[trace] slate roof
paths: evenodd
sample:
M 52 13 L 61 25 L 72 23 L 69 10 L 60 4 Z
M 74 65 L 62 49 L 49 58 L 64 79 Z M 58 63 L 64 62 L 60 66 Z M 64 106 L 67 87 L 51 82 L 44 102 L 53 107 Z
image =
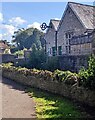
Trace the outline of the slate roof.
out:
M 94 16 L 95 12 L 95 7 L 94 6 L 82 4 L 73 2 L 68 2 L 68 4 L 73 11 L 76 15 L 80 21 L 84 26 L 86 29 L 94 29 L 95 27 L 95 25 L 93 23 L 95 19 L 95 14 Z
M 51 23 L 52 23 L 55 30 L 56 31 L 57 31 L 60 20 L 51 19 L 50 22 Z

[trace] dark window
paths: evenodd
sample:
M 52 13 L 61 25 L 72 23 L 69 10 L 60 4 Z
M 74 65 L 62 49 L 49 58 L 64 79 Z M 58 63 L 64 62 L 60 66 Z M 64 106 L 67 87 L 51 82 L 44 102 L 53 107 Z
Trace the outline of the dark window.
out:
M 58 49 L 58 54 L 61 55 L 62 55 L 62 46 L 59 46 Z
M 71 49 L 70 45 L 69 48 L 69 54 L 71 50 Z
M 52 47 L 52 55 L 55 56 L 56 54 L 56 47 Z
M 66 32 L 65 36 L 67 40 L 68 37 L 68 34 Z
M 68 53 L 68 47 L 66 45 L 66 53 Z
M 50 49 L 50 55 L 51 53 L 51 47 Z
M 67 39 L 69 39 L 73 37 L 73 32 L 67 32 L 69 33 L 65 33 L 66 40 Z
M 71 38 L 71 34 L 69 32 L 69 38 Z

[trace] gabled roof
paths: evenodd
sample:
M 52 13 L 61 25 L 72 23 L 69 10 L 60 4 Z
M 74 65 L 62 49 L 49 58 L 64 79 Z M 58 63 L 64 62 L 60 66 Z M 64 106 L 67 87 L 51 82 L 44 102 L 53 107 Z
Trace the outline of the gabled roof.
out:
M 59 27 L 60 27 L 61 23 L 62 23 L 62 19 L 64 19 L 64 17 L 68 8 L 69 7 L 70 7 L 78 19 L 85 28 L 86 29 L 94 29 L 95 28 L 95 24 L 94 26 L 93 22 L 95 19 L 95 14 L 94 16 L 95 8 L 94 6 L 82 4 L 73 2 L 68 2 L 67 6 L 61 20 Z
M 94 29 L 95 26 L 93 24 L 94 18 L 95 20 L 94 11 L 94 6 L 81 4 L 80 3 L 70 2 L 68 3 L 71 8 L 79 19 L 85 27 L 87 29 Z
M 51 19 L 49 25 L 49 27 L 46 31 L 45 35 L 47 35 L 48 31 L 52 28 L 56 31 L 58 30 L 58 25 L 59 27 L 60 20 Z
M 53 26 L 54 28 L 56 32 L 60 21 L 60 20 L 51 19 L 50 22 L 50 24 L 51 22 Z

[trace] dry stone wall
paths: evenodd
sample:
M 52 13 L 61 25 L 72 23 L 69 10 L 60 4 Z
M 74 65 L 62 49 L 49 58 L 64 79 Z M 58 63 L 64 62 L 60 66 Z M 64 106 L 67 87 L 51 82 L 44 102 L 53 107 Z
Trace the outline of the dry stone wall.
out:
M 49 73 L 44 71 L 42 72 L 46 75 L 44 77 L 41 72 L 41 76 L 39 72 L 39 78 L 36 72 L 31 74 L 30 72 L 26 71 L 24 75 L 24 71 L 22 72 L 23 71 L 18 71 L 16 68 L 12 70 L 13 69 L 5 68 L 3 66 L 2 70 L 2 74 L 4 78 L 5 77 L 9 79 L 11 79 L 24 85 L 27 85 L 32 87 L 39 88 L 43 90 L 44 90 L 54 93 L 67 97 L 73 100 L 74 100 L 87 104 L 87 105 L 95 107 L 95 91 L 92 91 L 88 89 L 81 87 L 80 87 L 73 85 L 68 85 L 62 82 L 58 82 L 57 80 L 53 80 L 53 77 L 52 79 L 51 74 L 48 78 L 47 75 L 48 77 Z

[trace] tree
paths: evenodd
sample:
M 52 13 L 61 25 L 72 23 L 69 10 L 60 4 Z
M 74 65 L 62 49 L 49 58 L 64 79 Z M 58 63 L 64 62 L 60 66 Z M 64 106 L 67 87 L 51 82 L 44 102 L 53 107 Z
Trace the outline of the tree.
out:
M 42 45 L 41 47 L 42 44 L 41 43 L 42 36 L 44 35 L 42 32 L 35 28 L 30 28 L 25 30 L 23 29 L 19 29 L 18 31 L 14 32 L 13 41 L 14 42 L 16 43 L 18 50 L 22 50 L 24 48 L 30 49 L 33 44 L 35 43 L 38 49 L 41 49 Z
M 32 45 L 32 50 L 30 60 L 28 67 L 30 68 L 43 69 L 46 62 L 47 57 L 45 53 L 44 49 L 39 49 L 41 50 L 38 49 L 35 43 Z

